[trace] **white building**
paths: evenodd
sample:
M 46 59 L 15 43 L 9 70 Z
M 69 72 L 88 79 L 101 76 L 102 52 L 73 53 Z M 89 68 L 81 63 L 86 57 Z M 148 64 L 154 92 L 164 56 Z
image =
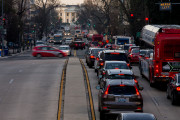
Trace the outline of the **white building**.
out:
M 79 9 L 79 6 L 77 5 L 62 5 L 59 11 L 59 15 L 62 20 L 62 23 L 71 23 L 77 21 L 77 13 Z

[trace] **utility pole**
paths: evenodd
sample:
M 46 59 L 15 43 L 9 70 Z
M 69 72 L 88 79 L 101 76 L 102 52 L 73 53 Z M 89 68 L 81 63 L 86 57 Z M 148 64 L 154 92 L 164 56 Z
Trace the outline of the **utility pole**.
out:
M 3 58 L 4 54 L 4 25 L 2 25 L 2 48 L 1 55 Z M 3 12 L 3 0 L 2 1 L 2 22 L 4 17 Z

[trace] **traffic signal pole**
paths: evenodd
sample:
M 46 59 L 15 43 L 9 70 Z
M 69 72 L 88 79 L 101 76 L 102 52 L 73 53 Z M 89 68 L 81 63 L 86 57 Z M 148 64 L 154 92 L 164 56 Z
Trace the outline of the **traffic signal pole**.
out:
M 2 35 L 1 33 L 2 37 L 2 44 L 1 55 L 3 58 L 4 54 L 4 25 L 2 25 Z M 3 0 L 2 1 L 2 21 L 4 17 L 3 12 Z

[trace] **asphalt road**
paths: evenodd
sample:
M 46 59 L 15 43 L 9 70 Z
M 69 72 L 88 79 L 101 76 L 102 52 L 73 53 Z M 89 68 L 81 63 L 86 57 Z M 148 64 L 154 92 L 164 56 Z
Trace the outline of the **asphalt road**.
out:
M 31 57 L 31 52 L 28 52 L 21 55 L 5 59 L 0 59 L 0 116 L 0 120 L 57 120 L 57 114 L 60 83 L 62 70 L 65 60 L 69 57 L 63 58 L 46 58 L 38 59 Z M 137 66 L 133 66 L 133 70 L 135 75 L 136 75 L 140 85 L 144 87 L 144 90 L 141 92 L 144 100 L 144 112 L 152 113 L 160 120 L 178 120 L 180 117 L 180 105 L 174 105 L 176 106 L 171 105 L 171 101 L 166 98 L 166 92 L 161 90 L 157 88 L 152 88 L 149 86 L 149 82 L 145 79 L 140 76 L 139 70 Z M 99 120 L 98 103 L 98 91 L 95 87 L 98 85 L 97 78 L 96 74 L 93 69 L 86 66 L 88 73 L 92 92 L 95 111 L 96 115 L 96 119 Z M 77 50 L 75 54 L 85 62 L 84 55 L 86 50 Z M 74 57 L 74 49 L 71 57 Z
M 65 60 L 66 59 L 54 58 L 46 58 L 38 59 L 31 57 L 30 52 L 9 58 L 0 60 L 0 116 L 0 120 L 57 120 L 57 114 L 59 94 L 60 83 L 62 70 Z
M 180 105 L 171 105 L 171 101 L 166 98 L 166 91 L 161 90 L 157 88 L 154 88 L 150 87 L 149 82 L 145 79 L 141 77 L 139 69 L 137 65 L 134 65 L 132 69 L 133 69 L 134 74 L 137 76 L 137 80 L 139 81 L 140 86 L 143 86 L 144 88 L 144 89 L 141 93 L 143 97 L 144 103 L 144 112 L 151 113 L 152 113 L 156 116 L 158 120 L 176 120 L 180 119 Z M 88 68 L 90 67 L 86 66 L 88 73 L 91 85 L 92 92 L 93 96 L 94 106 L 96 113 L 96 119 L 99 120 L 98 103 L 98 91 L 96 88 L 96 87 L 98 84 L 97 80 L 97 76 L 93 68 Z M 77 50 L 77 56 L 80 55 L 79 57 L 82 58 L 84 51 L 79 50 L 78 52 Z M 108 116 L 113 118 L 115 116 Z M 85 59 L 83 59 L 83 60 L 85 64 Z

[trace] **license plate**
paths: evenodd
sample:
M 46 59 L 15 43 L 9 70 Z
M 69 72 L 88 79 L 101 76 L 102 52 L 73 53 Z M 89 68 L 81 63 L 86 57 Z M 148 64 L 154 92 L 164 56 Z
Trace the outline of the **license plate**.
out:
M 129 102 L 129 99 L 127 98 L 116 98 L 116 102 L 123 102 L 121 103 L 125 102 Z

